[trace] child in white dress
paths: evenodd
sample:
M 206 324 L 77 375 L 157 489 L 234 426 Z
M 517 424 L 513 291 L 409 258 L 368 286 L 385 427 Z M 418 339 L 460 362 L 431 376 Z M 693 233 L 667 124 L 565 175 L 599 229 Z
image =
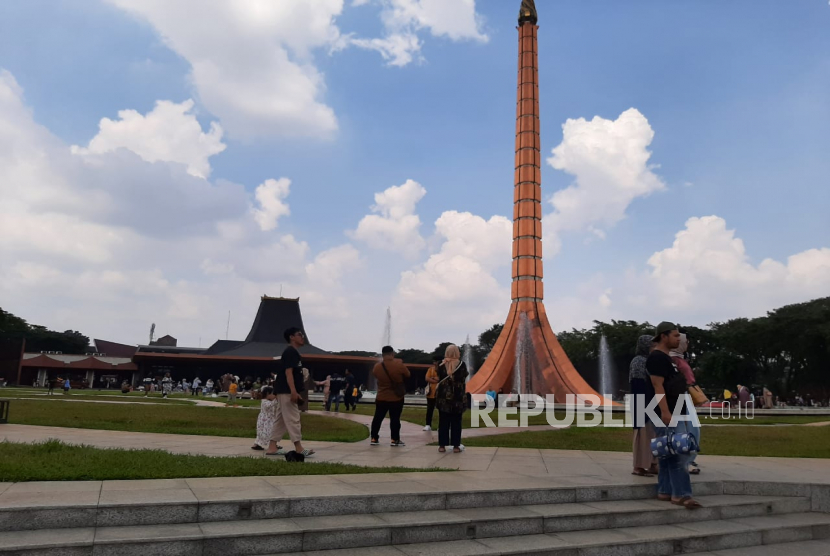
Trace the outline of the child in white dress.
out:
M 255 443 L 252 447 L 253 450 L 263 450 L 268 447 L 271 437 L 272 431 L 276 418 L 276 411 L 278 403 L 277 399 L 272 387 L 266 386 L 261 389 L 262 400 L 261 403 L 261 410 L 257 422 L 257 435 Z

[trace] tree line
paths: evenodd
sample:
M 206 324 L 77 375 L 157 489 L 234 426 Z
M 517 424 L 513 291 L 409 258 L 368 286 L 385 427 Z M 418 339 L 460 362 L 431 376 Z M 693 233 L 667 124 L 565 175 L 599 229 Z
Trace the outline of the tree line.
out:
M 0 338 L 24 339 L 26 341 L 25 348 L 27 352 L 54 351 L 59 351 L 65 354 L 84 354 L 89 346 L 89 338 L 77 331 L 69 330 L 62 332 L 50 330 L 43 326 L 30 324 L 25 320 L 10 313 L 0 308 Z
M 735 388 L 738 383 L 756 389 L 766 386 L 776 395 L 786 399 L 799 395 L 824 400 L 830 399 L 830 296 L 803 303 L 784 306 L 757 318 L 739 318 L 711 323 L 705 328 L 679 324 L 680 331 L 686 334 L 689 340 L 688 358 L 699 383 L 711 392 Z M 652 333 L 655 327 L 652 323 L 629 320 L 612 320 L 611 322 L 595 321 L 591 328 L 559 332 L 557 336 L 564 350 L 581 375 L 594 386 L 598 386 L 598 366 L 600 338 L 605 335 L 615 364 L 618 393 L 628 391 L 628 367 L 635 353 L 638 336 Z M 475 368 L 480 368 L 502 331 L 503 324 L 496 324 L 479 335 L 477 344 L 472 346 Z M 449 342 L 443 342 L 431 352 L 415 349 L 404 349 L 397 353 L 407 363 L 431 363 L 433 354 L 442 355 Z M 366 352 L 342 352 L 357 355 L 376 355 Z

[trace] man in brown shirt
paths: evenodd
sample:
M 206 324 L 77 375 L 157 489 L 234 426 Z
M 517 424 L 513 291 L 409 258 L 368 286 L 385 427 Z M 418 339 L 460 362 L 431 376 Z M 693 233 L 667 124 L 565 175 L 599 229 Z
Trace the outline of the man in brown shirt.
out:
M 400 440 L 401 416 L 404 405 L 404 398 L 406 390 L 405 380 L 410 377 L 410 372 L 400 359 L 395 359 L 395 351 L 390 345 L 382 348 L 382 361 L 374 366 L 373 373 L 377 382 L 378 388 L 375 405 L 376 405 L 375 414 L 372 422 L 370 443 L 374 446 L 379 444 L 379 434 L 382 423 L 388 412 L 390 417 L 391 446 L 396 447 L 406 445 Z

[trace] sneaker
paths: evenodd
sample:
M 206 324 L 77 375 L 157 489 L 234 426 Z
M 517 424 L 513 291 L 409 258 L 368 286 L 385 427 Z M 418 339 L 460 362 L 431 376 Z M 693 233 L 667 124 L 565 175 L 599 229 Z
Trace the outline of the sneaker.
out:
M 370 442 L 370 445 L 375 446 L 379 445 L 379 439 L 377 438 L 372 438 Z
M 459 448 L 462 452 L 463 451 L 465 450 L 465 446 L 463 444 L 459 444 Z
M 423 429 L 423 431 L 428 432 L 432 431 L 432 429 L 430 425 L 426 425 Z
M 401 447 L 405 446 L 405 443 L 403 441 L 399 440 L 397 441 L 392 441 L 390 445 L 390 446 L 395 447 Z

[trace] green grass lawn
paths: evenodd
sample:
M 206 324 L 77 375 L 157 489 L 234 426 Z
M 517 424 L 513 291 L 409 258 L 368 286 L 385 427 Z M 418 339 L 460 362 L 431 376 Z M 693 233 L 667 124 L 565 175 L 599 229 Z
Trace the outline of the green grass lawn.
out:
M 397 467 L 362 467 L 344 464 L 307 461 L 303 463 L 289 463 L 282 459 L 239 457 L 215 457 L 171 454 L 163 451 L 149 450 L 101 449 L 95 447 L 67 445 L 55 440 L 32 444 L 0 442 L 0 482 L 50 481 L 166 479 L 183 478 L 261 476 L 345 474 L 411 472 L 412 469 Z M 438 469 L 420 469 L 417 471 L 438 471 Z
M 141 432 L 240 437 L 254 438 L 258 411 L 219 407 L 196 407 L 188 405 L 128 405 L 80 403 L 46 403 L 41 401 L 15 400 L 10 404 L 10 423 L 19 424 Z M 314 415 L 302 415 L 303 439 L 321 441 L 358 442 L 368 437 L 366 426 L 346 420 Z
M 145 397 L 143 393 L 136 392 L 124 394 L 117 390 L 101 390 L 103 391 L 74 389 L 65 395 L 62 390 L 55 389 L 54 394 L 49 396 L 46 389 L 38 389 L 30 388 L 26 389 L 10 388 L 0 389 L 0 398 L 18 399 L 23 398 L 32 398 L 40 400 L 54 400 L 67 399 L 101 401 L 125 401 L 141 403 L 148 402 L 175 404 L 190 404 L 190 400 L 182 394 L 172 394 L 167 400 L 163 399 L 161 393 L 154 393 L 149 396 Z
M 704 427 L 702 434 L 702 455 L 830 458 L 830 427 L 726 427 Z M 575 428 L 545 431 L 528 431 L 466 439 L 462 440 L 466 446 L 575 450 L 631 452 L 632 446 L 632 430 L 628 428 Z

